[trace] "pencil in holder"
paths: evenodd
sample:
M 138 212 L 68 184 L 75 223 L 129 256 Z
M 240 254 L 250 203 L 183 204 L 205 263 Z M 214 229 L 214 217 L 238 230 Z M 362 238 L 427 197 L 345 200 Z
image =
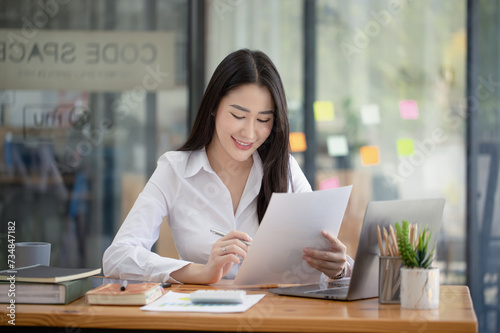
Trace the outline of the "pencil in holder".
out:
M 379 302 L 386 304 L 393 304 L 400 303 L 400 290 L 401 278 L 400 269 L 402 265 L 402 261 L 401 257 L 391 256 L 379 256 Z

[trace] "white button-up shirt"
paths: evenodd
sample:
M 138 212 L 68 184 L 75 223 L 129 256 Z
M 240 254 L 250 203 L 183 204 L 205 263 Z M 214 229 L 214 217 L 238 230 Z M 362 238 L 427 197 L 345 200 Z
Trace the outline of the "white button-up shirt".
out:
M 210 232 L 211 226 L 224 231 L 238 230 L 243 231 L 253 237 L 259 226 L 257 214 L 257 197 L 260 190 L 263 174 L 262 162 L 257 152 L 253 153 L 253 164 L 237 209 L 234 213 L 230 192 L 219 177 L 213 170 L 208 160 L 205 149 L 197 151 L 174 151 L 165 153 L 159 160 L 155 171 L 138 198 L 103 257 L 103 274 L 113 278 L 158 281 L 163 282 L 171 279 L 170 274 L 190 263 L 207 264 L 212 246 L 219 237 Z M 150 251 L 159 236 L 161 224 L 166 216 L 180 259 L 167 258 Z M 290 154 L 290 164 L 291 178 L 288 191 L 299 192 L 311 191 L 311 187 L 295 159 Z M 234 265 L 225 277 L 231 279 L 235 277 L 240 265 Z

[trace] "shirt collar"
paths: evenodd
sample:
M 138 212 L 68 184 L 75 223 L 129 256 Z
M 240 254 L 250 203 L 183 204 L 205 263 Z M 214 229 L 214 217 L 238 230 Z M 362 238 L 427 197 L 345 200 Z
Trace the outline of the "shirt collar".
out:
M 212 168 L 209 162 L 206 152 L 205 148 L 191 152 L 184 174 L 184 177 L 187 178 L 191 177 L 195 175 L 202 169 L 206 171 L 211 173 L 215 173 Z M 260 156 L 256 150 L 253 154 L 253 164 L 252 169 L 255 169 L 259 178 L 262 178 L 263 173 L 262 162 Z
M 195 175 L 202 169 L 211 173 L 215 173 L 211 167 L 204 147 L 202 149 L 191 152 L 188 161 L 184 174 L 184 177 L 187 178 L 191 177 Z

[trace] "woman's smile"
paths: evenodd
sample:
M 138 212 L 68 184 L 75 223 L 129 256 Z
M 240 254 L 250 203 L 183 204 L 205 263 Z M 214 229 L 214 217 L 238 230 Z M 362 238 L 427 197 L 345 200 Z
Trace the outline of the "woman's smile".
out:
M 235 146 L 239 149 L 243 150 L 247 150 L 251 148 L 253 144 L 254 143 L 248 142 L 246 142 L 238 140 L 233 137 L 232 138 L 235 143 Z

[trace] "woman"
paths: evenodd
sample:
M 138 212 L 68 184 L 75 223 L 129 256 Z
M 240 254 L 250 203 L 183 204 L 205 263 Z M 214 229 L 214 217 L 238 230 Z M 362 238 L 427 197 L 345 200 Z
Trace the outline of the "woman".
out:
M 265 212 L 273 192 L 302 192 L 312 190 L 296 161 L 289 153 L 289 129 L 285 94 L 281 79 L 273 63 L 263 52 L 246 50 L 232 52 L 217 67 L 203 96 L 193 128 L 187 141 L 178 151 L 165 153 L 159 160 L 157 168 L 126 218 L 110 247 L 104 252 L 103 269 L 105 275 L 113 278 L 205 284 L 217 283 L 221 278 L 235 278 L 241 259 L 245 258 L 248 248 L 246 241 L 251 241 Z M 331 246 L 330 251 L 320 251 L 308 248 L 304 249 L 304 258 L 309 264 L 329 277 L 338 277 L 346 273 L 346 250 L 344 245 L 328 232 L 322 232 Z M 149 251 L 159 236 L 160 224 L 166 215 L 180 259 L 165 258 Z M 209 232 L 211 227 L 231 232 L 221 238 Z

